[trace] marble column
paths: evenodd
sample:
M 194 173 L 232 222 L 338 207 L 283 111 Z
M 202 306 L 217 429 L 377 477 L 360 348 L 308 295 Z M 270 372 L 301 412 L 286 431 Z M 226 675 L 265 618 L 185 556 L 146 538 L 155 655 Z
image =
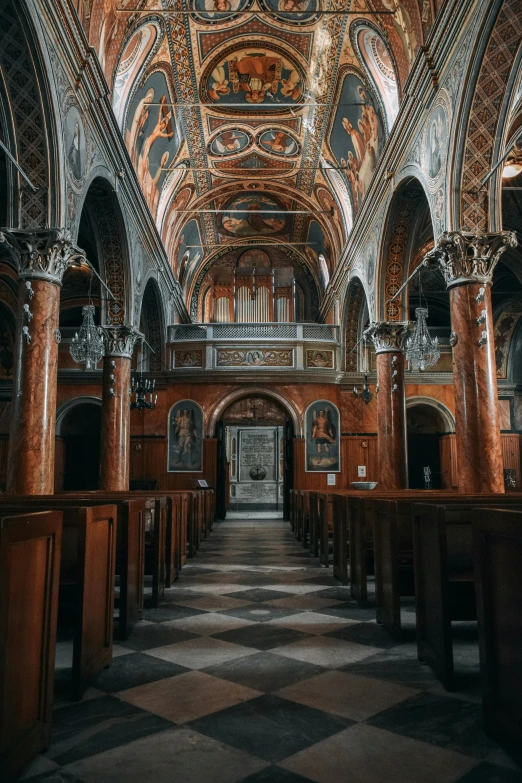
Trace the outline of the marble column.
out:
M 432 254 L 437 258 L 449 292 L 452 328 L 453 370 L 455 393 L 455 415 L 458 465 L 459 491 L 467 494 L 504 492 L 503 468 L 498 401 L 491 291 L 491 283 L 495 266 L 503 252 L 509 247 L 517 247 L 515 232 L 502 232 L 479 235 L 460 231 L 442 233 Z
M 101 449 L 100 472 L 100 488 L 107 491 L 124 491 L 129 489 L 130 458 L 130 401 L 131 379 L 131 360 L 136 340 L 142 336 L 136 329 L 125 326 L 105 326 L 103 330 L 105 349 L 103 368 Z
M 372 323 L 365 333 L 373 341 L 376 353 L 378 390 L 377 399 L 378 459 L 378 490 L 406 489 L 407 485 L 406 418 L 404 373 L 405 365 L 405 345 L 409 330 L 409 324 L 405 322 L 391 322 Z
M 84 254 L 73 245 L 70 233 L 62 229 L 43 229 L 32 232 L 4 229 L 0 234 L 0 243 L 7 244 L 17 264 L 19 273 L 19 304 L 15 344 L 16 348 L 12 400 L 12 410 L 8 460 L 7 494 L 20 495 L 54 494 L 55 429 L 56 417 L 58 347 L 60 340 L 59 324 L 60 292 L 63 275 L 69 266 L 85 259 Z

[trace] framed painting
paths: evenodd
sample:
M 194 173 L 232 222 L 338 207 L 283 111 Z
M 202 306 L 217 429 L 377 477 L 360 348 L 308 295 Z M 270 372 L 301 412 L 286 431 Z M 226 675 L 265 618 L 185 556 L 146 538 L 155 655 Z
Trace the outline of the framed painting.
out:
M 328 400 L 318 400 L 310 405 L 306 410 L 304 419 L 305 429 L 305 454 L 306 472 L 322 472 L 329 473 L 340 472 L 340 418 L 338 408 Z
M 190 400 L 182 400 L 173 405 L 169 413 L 168 430 L 168 457 L 167 472 L 202 472 L 203 446 L 203 411 L 198 404 Z

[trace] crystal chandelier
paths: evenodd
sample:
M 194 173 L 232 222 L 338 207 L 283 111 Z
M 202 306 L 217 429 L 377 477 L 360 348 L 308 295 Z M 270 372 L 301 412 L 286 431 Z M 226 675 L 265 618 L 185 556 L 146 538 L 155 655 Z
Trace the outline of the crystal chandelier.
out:
M 85 370 L 95 369 L 96 365 L 102 358 L 104 354 L 104 346 L 102 332 L 101 328 L 96 326 L 94 322 L 94 318 L 95 308 L 93 304 L 82 307 L 83 320 L 79 332 L 75 333 L 70 346 L 70 354 L 74 361 L 79 364 L 85 364 Z
M 415 310 L 416 321 L 414 328 L 406 343 L 406 356 L 411 370 L 416 371 L 420 370 L 422 371 L 436 364 L 440 356 L 440 352 L 437 338 L 431 338 L 426 322 L 428 312 L 427 308 L 420 307 Z
M 134 376 L 131 381 L 131 390 L 135 397 L 131 402 L 130 406 L 131 410 L 138 409 L 141 413 L 145 409 L 153 409 L 156 407 L 157 399 L 157 394 L 153 397 L 152 393 L 155 387 L 155 380 L 143 379 L 143 374 L 141 373 L 137 380 Z M 147 394 L 149 398 L 147 401 Z

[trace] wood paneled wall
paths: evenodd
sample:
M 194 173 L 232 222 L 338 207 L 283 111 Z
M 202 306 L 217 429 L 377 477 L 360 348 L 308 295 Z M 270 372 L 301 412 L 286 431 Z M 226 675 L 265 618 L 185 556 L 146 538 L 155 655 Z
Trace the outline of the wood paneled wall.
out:
M 202 472 L 171 473 L 167 472 L 167 439 L 162 437 L 158 438 L 143 438 L 133 437 L 131 441 L 130 458 L 130 476 L 131 480 L 157 479 L 157 489 L 165 490 L 170 489 L 180 490 L 192 488 L 191 479 L 206 479 L 210 487 L 216 487 L 217 440 L 213 438 L 207 438 L 203 440 L 203 468 Z
M 443 484 L 443 489 L 458 489 L 458 474 L 456 434 L 442 436 L 440 440 L 441 468 Z M 504 468 L 515 470 L 517 488 L 522 485 L 521 459 L 522 435 L 518 433 L 501 433 L 501 439 Z
M 341 472 L 336 475 L 336 488 L 343 489 L 350 489 L 352 481 L 362 480 L 358 477 L 358 466 L 366 465 L 366 481 L 378 481 L 377 460 L 377 438 L 373 435 L 367 436 L 347 436 L 341 437 Z M 306 490 L 327 490 L 327 473 L 305 472 L 305 439 L 294 439 L 294 488 Z

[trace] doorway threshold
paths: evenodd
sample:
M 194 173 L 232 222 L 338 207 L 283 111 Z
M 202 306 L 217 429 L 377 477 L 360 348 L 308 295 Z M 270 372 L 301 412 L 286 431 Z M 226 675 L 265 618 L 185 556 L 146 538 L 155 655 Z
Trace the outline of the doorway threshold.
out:
M 227 511 L 226 516 L 226 520 L 241 519 L 241 520 L 248 519 L 283 519 L 283 511 Z

